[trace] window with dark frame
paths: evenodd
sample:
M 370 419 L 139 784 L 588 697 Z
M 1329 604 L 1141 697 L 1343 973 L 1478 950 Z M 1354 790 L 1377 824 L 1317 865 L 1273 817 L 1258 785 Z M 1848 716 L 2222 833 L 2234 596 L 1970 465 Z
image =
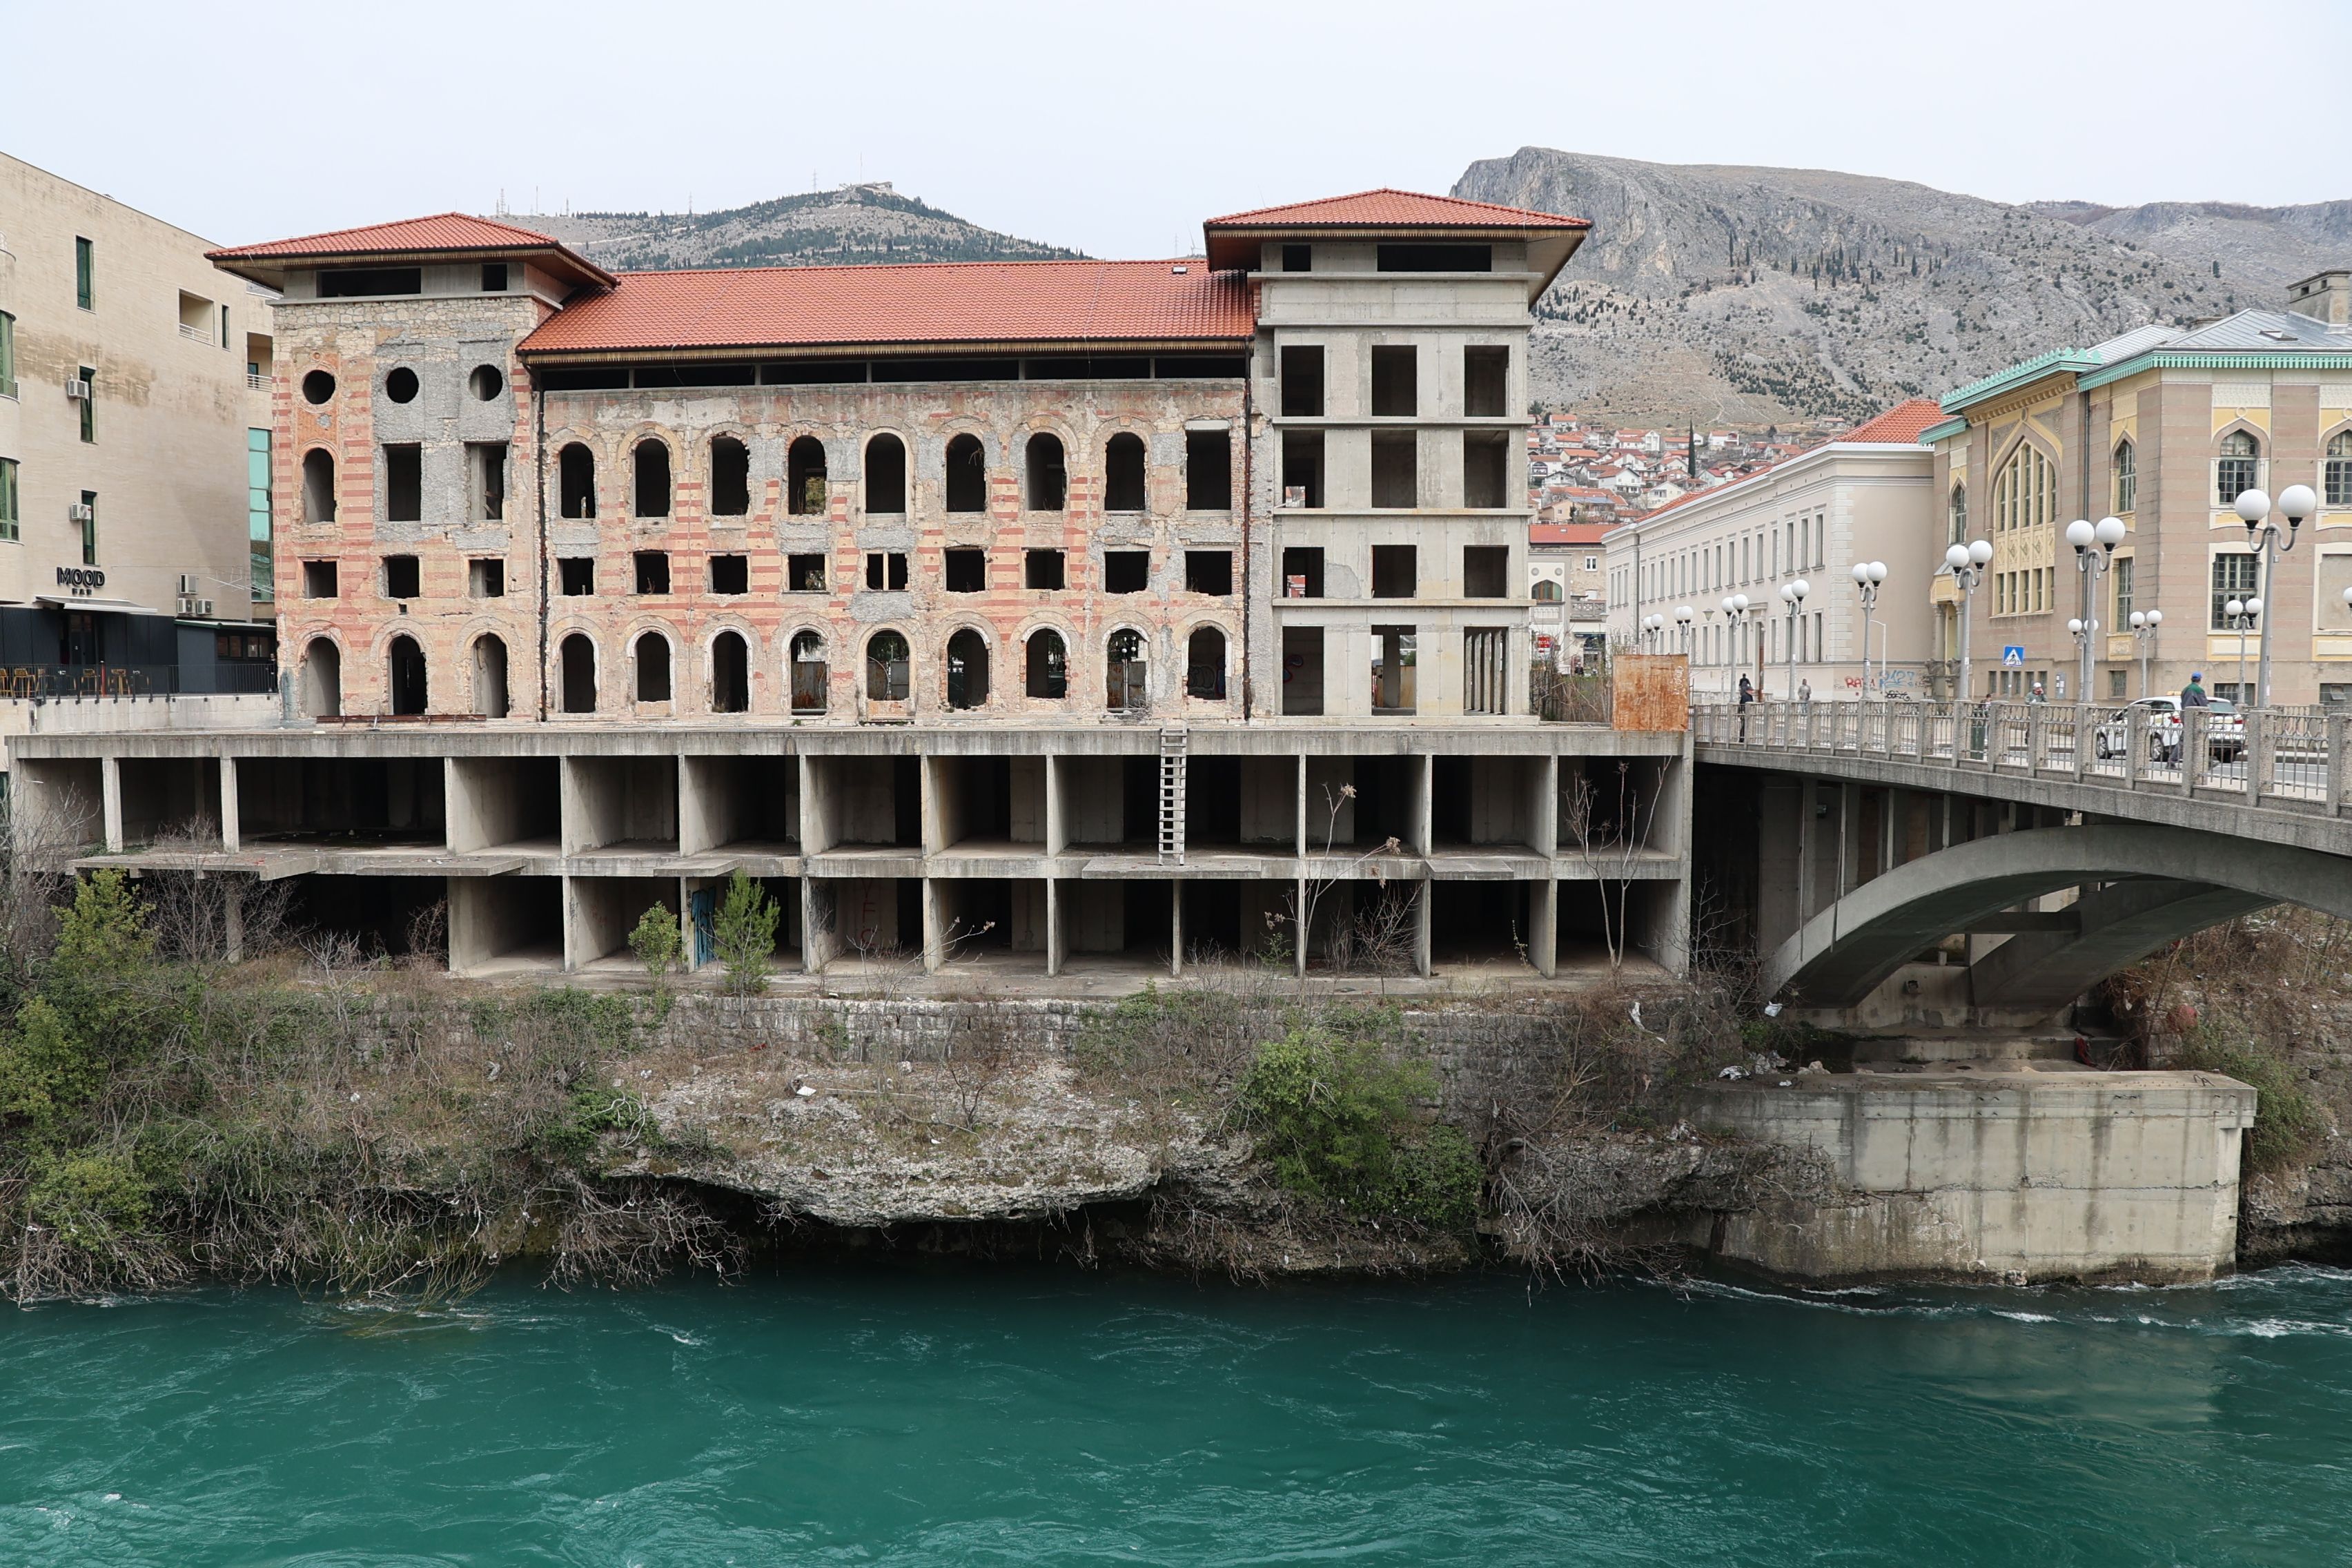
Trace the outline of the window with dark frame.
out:
M 902 552 L 869 552 L 865 556 L 866 586 L 868 591 L 899 592 L 907 589 L 908 579 L 908 556 Z
M 944 551 L 943 584 L 947 592 L 963 594 L 982 593 L 986 588 L 986 552 L 978 548 L 950 548 Z
M 1224 550 L 1187 550 L 1185 553 L 1185 585 L 1188 592 L 1228 597 L 1233 592 L 1233 552 Z
M 1108 594 L 1120 595 L 1146 592 L 1149 585 L 1150 555 L 1148 551 L 1111 550 L 1105 552 L 1104 591 Z
M 1031 590 L 1059 591 L 1066 586 L 1066 552 L 1060 549 L 1040 548 L 1024 552 L 1024 586 Z
M 792 553 L 787 557 L 786 593 L 825 593 L 828 589 L 827 557 L 820 552 Z
M 420 596 L 420 571 L 418 558 L 412 554 L 395 554 L 383 557 L 383 590 L 385 597 L 397 600 L 414 599 Z
M 749 593 L 749 557 L 740 553 L 712 554 L 709 559 L 709 573 L 711 593 L 715 595 L 741 595 Z

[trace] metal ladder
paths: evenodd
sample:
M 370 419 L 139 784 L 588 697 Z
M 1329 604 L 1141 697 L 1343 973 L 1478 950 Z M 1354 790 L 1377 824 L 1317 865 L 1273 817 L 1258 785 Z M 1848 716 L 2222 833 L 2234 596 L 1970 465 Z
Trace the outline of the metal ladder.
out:
M 1185 854 L 1186 784 L 1188 750 L 1188 730 L 1182 725 L 1163 728 L 1160 731 L 1159 863 L 1162 866 L 1183 866 Z

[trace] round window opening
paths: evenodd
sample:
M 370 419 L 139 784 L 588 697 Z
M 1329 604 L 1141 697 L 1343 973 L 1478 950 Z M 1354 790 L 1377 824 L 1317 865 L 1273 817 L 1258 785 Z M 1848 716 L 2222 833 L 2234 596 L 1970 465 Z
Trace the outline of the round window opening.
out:
M 301 384 L 304 396 L 309 403 L 315 405 L 326 404 L 333 396 L 336 387 L 335 376 L 323 370 L 313 370 L 305 375 Z
M 394 370 L 386 376 L 385 394 L 395 404 L 406 404 L 414 400 L 418 391 L 418 380 L 414 371 L 403 366 Z
M 496 400 L 504 390 L 505 379 L 501 371 L 494 365 L 484 364 L 476 368 L 470 376 L 470 387 L 478 400 L 487 402 Z

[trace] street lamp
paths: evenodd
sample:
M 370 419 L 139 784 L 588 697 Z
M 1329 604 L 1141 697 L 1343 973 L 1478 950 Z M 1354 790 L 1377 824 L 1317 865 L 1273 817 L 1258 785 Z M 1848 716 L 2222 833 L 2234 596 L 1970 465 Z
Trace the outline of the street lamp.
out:
M 2099 623 L 2095 619 L 2086 620 L 2078 617 L 2070 619 L 2066 624 L 2069 634 L 2075 640 L 2078 649 L 2078 659 L 2087 667 L 2088 651 L 2093 645 L 2099 628 Z M 2090 693 L 2085 689 L 2078 693 L 2077 701 L 2089 701 Z M 2061 695 L 2064 689 L 2063 674 L 2060 678 Z
M 1787 658 L 1790 698 L 1795 700 L 1797 689 L 1796 665 L 1797 644 L 1803 603 L 1811 591 L 1810 583 L 1800 577 L 1785 584 L 1780 590 L 1780 596 L 1788 607 L 1788 623 L 1785 651 Z
M 1641 626 L 1643 646 L 1651 652 L 1656 652 L 1659 635 L 1664 625 L 1664 616 L 1655 612 L 1643 617 Z
M 1683 652 L 1687 658 L 1691 651 L 1691 624 L 1695 616 L 1695 612 L 1692 606 L 1685 605 L 1675 607 L 1673 616 L 1680 630 L 1680 640 Z
M 1967 544 L 1954 543 L 1947 552 L 1944 563 L 1962 591 L 1959 699 L 1966 700 L 1971 697 L 1970 639 L 1973 594 L 1984 580 L 1994 549 L 1989 541 L 1979 539 Z
M 1870 676 L 1871 629 L 1874 624 L 1872 617 L 1879 588 L 1887 576 L 1887 569 L 1883 562 L 1857 563 L 1850 570 L 1859 591 L 1864 618 L 1864 689 L 1866 696 L 1873 690 Z M 1881 679 L 1883 684 L 1885 660 L 1881 660 Z
M 2236 700 L 2242 709 L 2248 706 L 2245 676 L 2247 630 L 2260 619 L 2263 602 L 2258 598 L 2239 599 L 2232 598 L 2225 602 L 2223 608 L 2228 626 L 2237 631 L 2239 642 Z
M 2257 558 L 2257 585 L 2265 596 L 2274 596 L 2276 557 L 2293 550 L 2302 523 L 2316 508 L 2316 497 L 2310 488 L 2300 484 L 2289 487 L 2278 498 L 2277 510 L 2285 516 L 2290 526 L 2283 539 L 2274 524 L 2264 525 L 2272 510 L 2271 499 L 2261 489 L 2249 489 L 2239 494 L 2234 509 L 2247 527 L 2250 545 Z M 2270 701 L 2271 672 L 2270 639 L 2267 620 L 2261 625 L 2257 700 L 2254 705 L 2267 707 Z M 2245 691 L 2242 673 L 2240 704 L 2245 706 Z
M 1746 594 L 1735 594 L 1723 598 L 1718 603 L 1727 618 L 1730 652 L 1729 663 L 1736 670 L 1740 668 L 1745 659 L 1744 629 L 1751 602 Z M 1760 697 L 1762 669 L 1759 656 L 1757 684 Z
M 2066 542 L 2074 548 L 2082 585 L 2080 631 L 2070 622 L 2078 642 L 2078 700 L 2087 702 L 2092 695 L 2095 636 L 2098 626 L 2095 612 L 2098 582 L 2111 568 L 2113 551 L 2126 538 L 2126 526 L 2117 518 L 2109 515 L 2095 525 L 2084 519 L 2069 523 L 2065 531 Z
M 2130 628 L 2138 651 L 2141 678 L 2141 698 L 2150 696 L 2148 661 L 2163 616 L 2161 610 L 2153 609 L 2146 611 L 2133 610 L 2130 618 Z M 2352 604 L 2352 589 L 2347 589 L 2347 604 Z

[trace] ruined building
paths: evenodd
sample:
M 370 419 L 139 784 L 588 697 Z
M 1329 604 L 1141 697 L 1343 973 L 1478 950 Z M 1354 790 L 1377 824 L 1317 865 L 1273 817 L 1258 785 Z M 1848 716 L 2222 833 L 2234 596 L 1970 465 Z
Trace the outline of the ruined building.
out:
M 1189 952 L 1347 947 L 1384 902 L 1381 936 L 1424 973 L 1452 952 L 1552 972 L 1562 931 L 1603 936 L 1584 781 L 1604 768 L 1642 879 L 1630 917 L 1663 952 L 1681 910 L 1683 740 L 1538 722 L 1529 714 L 1525 458 L 1528 308 L 1580 244 L 1580 219 L 1384 190 L 1214 219 L 1203 258 L 608 273 L 541 234 L 456 214 L 221 251 L 219 268 L 283 292 L 276 321 L 277 588 L 289 723 L 226 740 L 50 740 L 19 756 L 27 790 L 54 805 L 86 798 L 105 850 L 131 857 L 165 824 L 202 821 L 262 875 L 308 875 L 340 912 L 396 939 L 409 910 L 446 898 L 450 962 L 463 971 L 625 961 L 626 931 L 656 902 L 707 920 L 712 887 L 737 869 L 769 879 L 785 912 L 778 941 L 796 968 L 896 953 L 1061 970 L 1092 952 L 1179 963 Z M 1310 902 L 1318 926 L 1303 945 L 1286 934 Z

